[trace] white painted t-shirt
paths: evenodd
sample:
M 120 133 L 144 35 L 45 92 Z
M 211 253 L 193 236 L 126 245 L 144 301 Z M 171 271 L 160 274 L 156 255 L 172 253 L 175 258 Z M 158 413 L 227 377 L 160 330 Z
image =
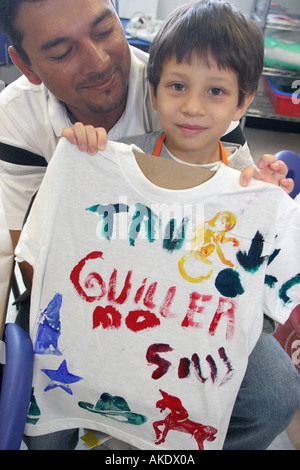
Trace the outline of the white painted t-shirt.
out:
M 283 324 L 293 307 L 300 302 L 299 281 L 299 251 L 300 207 L 278 187 L 254 180 L 247 189 L 239 185 L 239 172 L 222 165 L 213 177 L 200 186 L 184 190 L 168 190 L 152 184 L 142 173 L 130 146 L 119 143 L 109 143 L 106 150 L 90 158 L 63 139 L 53 156 L 17 248 L 17 258 L 25 260 L 34 266 L 30 329 L 35 353 L 33 391 L 25 433 L 29 435 L 39 435 L 70 428 L 87 428 L 101 431 L 141 449 L 163 450 L 168 449 L 222 449 L 234 402 L 246 369 L 248 357 L 261 333 L 264 313 Z

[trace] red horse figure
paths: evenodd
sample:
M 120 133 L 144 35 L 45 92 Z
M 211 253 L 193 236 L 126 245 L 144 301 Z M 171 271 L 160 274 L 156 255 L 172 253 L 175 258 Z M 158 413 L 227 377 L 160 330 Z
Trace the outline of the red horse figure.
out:
M 164 420 L 157 421 L 152 424 L 156 435 L 156 439 L 155 444 L 159 445 L 164 442 L 169 431 L 173 430 L 190 434 L 196 440 L 199 450 L 204 450 L 204 440 L 213 441 L 216 439 L 215 435 L 218 431 L 213 427 L 200 424 L 188 419 L 188 412 L 183 406 L 179 398 L 172 396 L 161 390 L 160 391 L 163 397 L 164 398 L 156 403 L 156 407 L 159 408 L 161 413 L 167 408 L 171 410 Z M 163 426 L 162 430 L 159 429 Z

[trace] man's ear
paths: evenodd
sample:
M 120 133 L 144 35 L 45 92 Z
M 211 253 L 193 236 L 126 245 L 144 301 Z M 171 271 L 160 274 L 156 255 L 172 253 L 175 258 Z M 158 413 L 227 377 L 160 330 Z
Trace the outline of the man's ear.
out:
M 153 86 L 150 82 L 149 86 L 150 84 L 151 97 L 152 101 L 152 105 L 155 110 L 157 110 L 157 98 L 153 88 Z
M 233 119 L 233 121 L 237 121 L 241 119 L 250 105 L 254 98 L 255 94 L 255 92 L 251 93 L 253 94 L 247 95 L 245 96 L 242 104 L 236 109 Z
M 19 69 L 28 79 L 32 84 L 36 85 L 40 85 L 42 82 L 33 70 L 31 65 L 26 63 L 20 56 L 17 52 L 15 48 L 13 46 L 9 46 L 9 53 L 13 62 Z

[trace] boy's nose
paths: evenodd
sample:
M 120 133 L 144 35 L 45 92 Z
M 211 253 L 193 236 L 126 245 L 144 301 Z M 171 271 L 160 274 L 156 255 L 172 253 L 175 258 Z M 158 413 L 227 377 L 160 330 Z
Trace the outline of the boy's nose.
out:
M 205 113 L 205 104 L 203 99 L 197 94 L 188 94 L 183 104 L 182 108 L 182 112 L 191 116 L 204 115 Z

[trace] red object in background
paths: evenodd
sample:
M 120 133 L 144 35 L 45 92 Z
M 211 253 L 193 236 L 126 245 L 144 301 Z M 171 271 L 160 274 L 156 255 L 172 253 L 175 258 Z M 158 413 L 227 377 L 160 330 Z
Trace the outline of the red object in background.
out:
M 284 325 L 279 325 L 276 331 L 273 336 L 277 339 L 283 348 L 287 353 L 290 357 L 298 372 L 300 375 L 300 303 L 292 312 L 289 318 Z
M 265 92 L 269 99 L 276 113 L 287 116 L 300 117 L 300 108 L 297 89 L 291 89 L 291 79 L 283 77 L 275 77 L 263 76 L 263 80 L 264 88 Z M 290 91 L 283 91 L 288 89 Z

